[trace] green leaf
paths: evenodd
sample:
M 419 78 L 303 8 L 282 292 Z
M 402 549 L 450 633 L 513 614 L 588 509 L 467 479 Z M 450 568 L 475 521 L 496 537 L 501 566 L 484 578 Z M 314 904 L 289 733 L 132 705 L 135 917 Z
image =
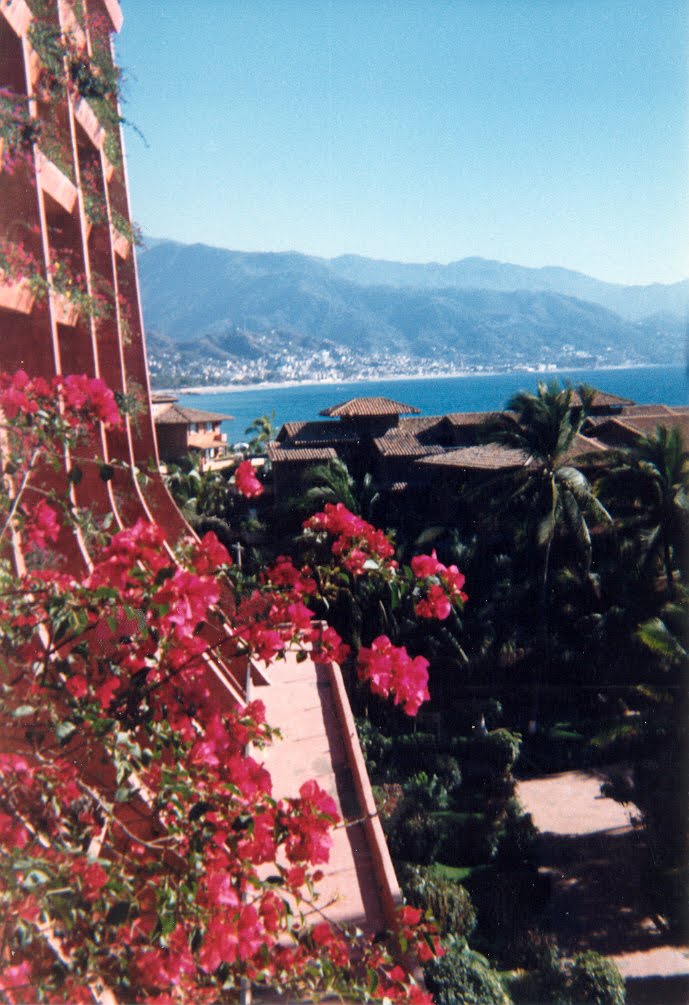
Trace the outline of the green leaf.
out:
M 78 465 L 74 465 L 68 472 L 68 479 L 72 484 L 77 485 L 82 481 L 83 475 L 82 469 Z
M 107 482 L 111 481 L 113 478 L 115 473 L 115 469 L 112 465 L 108 464 L 101 464 L 99 471 L 99 475 L 102 481 Z

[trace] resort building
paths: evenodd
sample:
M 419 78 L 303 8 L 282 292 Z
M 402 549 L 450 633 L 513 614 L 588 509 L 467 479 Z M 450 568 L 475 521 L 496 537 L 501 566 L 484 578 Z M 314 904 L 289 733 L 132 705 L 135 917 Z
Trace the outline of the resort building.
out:
M 141 519 L 159 523 L 171 544 L 191 533 L 157 473 L 160 459 L 191 450 L 202 452 L 205 462 L 213 463 L 226 446 L 218 427 L 225 416 L 180 407 L 174 400 L 151 399 L 115 75 L 110 38 L 124 21 L 118 0 L 0 0 L 0 370 L 44 378 L 73 373 L 104 379 L 121 401 L 131 405 L 123 429 L 98 429 L 91 456 L 113 462 L 106 480 L 99 465 L 83 463 L 83 473 L 70 485 L 74 503 L 121 530 Z M 375 807 L 338 667 L 320 666 L 316 645 L 307 661 L 297 660 L 294 653 L 266 669 L 247 662 L 247 657 L 207 658 L 207 685 L 219 710 L 243 704 L 249 697 L 265 699 L 270 721 L 286 738 L 265 756 L 277 796 L 295 796 L 304 782 L 314 777 L 334 797 L 345 825 L 335 832 L 330 866 L 324 866 L 326 894 L 323 901 L 336 921 L 354 923 L 373 933 L 391 925 L 400 894 Z M 83 536 L 64 533 L 58 542 L 60 570 L 82 576 L 91 565 L 88 541 Z M 92 101 L 88 75 L 96 60 L 112 87 Z M 58 72 L 40 43 L 49 36 L 65 47 L 64 67 Z M 68 486 L 67 470 L 45 476 L 55 488 Z M 67 56 L 79 60 L 80 74 L 67 75 Z M 222 629 L 207 627 L 212 640 Z M 136 473 L 151 472 L 144 481 Z
M 408 505 L 415 505 L 414 499 L 432 499 L 441 509 L 449 487 L 480 481 L 497 472 L 530 465 L 531 459 L 501 445 L 485 442 L 481 429 L 494 414 L 489 412 L 460 412 L 424 418 L 411 406 L 383 398 L 356 398 L 324 410 L 319 414 L 340 420 L 285 423 L 269 450 L 276 496 L 299 492 L 305 471 L 315 464 L 323 464 L 336 457 L 344 461 L 355 478 L 370 472 L 379 492 Z M 571 456 L 590 456 L 613 447 L 632 445 L 639 437 L 653 432 L 658 425 L 677 426 L 689 440 L 689 408 L 660 405 L 636 405 L 632 400 L 596 390 L 581 433 L 576 436 Z M 578 392 L 572 392 L 573 408 L 583 407 Z
M 231 460 L 227 455 L 227 436 L 221 432 L 221 422 L 231 420 L 232 416 L 180 406 L 176 396 L 154 391 L 151 396 L 151 403 L 159 456 L 162 462 L 177 462 L 190 454 L 199 458 L 201 469 L 206 470 L 223 466 Z

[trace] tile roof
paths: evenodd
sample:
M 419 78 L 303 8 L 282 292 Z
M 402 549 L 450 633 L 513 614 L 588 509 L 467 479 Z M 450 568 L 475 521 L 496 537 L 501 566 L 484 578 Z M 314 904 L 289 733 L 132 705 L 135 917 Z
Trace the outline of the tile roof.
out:
M 586 454 L 597 453 L 610 449 L 604 442 L 598 440 L 593 437 L 580 434 L 576 434 L 569 449 L 564 456 L 565 459 L 572 458 L 576 458 Z
M 424 444 L 412 433 L 402 432 L 397 429 L 385 436 L 374 439 L 373 443 L 379 454 L 383 456 L 402 456 L 417 457 L 426 455 L 444 453 L 444 448 L 437 444 Z
M 607 392 L 597 390 L 593 400 L 593 407 L 632 405 L 634 404 L 633 399 L 624 398 Z M 581 405 L 581 398 L 577 390 L 573 389 L 571 397 L 571 405 Z
M 669 405 L 661 404 L 636 404 L 623 407 L 621 416 L 637 416 L 663 414 L 671 414 L 672 410 Z
M 499 413 L 484 411 L 479 412 L 449 413 L 444 417 L 452 426 L 477 426 Z
M 678 429 L 685 440 L 685 444 L 689 444 L 689 413 L 685 412 L 677 413 L 634 416 L 627 415 L 614 419 L 617 423 L 643 436 L 648 436 L 654 433 L 658 426 L 664 426 L 670 429 Z
M 183 407 L 177 404 L 170 404 L 172 405 L 154 417 L 155 424 L 168 425 L 188 424 L 194 422 L 223 421 L 233 419 L 230 415 L 207 412 L 199 409 Z
M 313 421 L 311 422 L 300 422 L 286 423 L 278 433 L 277 440 L 286 445 L 303 445 L 317 443 L 322 445 L 352 442 L 357 442 L 360 438 L 359 432 L 337 422 L 325 421 Z
M 400 418 L 400 423 L 395 429 L 413 433 L 417 435 L 424 432 L 428 432 L 432 430 L 439 429 L 445 423 L 445 416 L 416 416 L 406 417 Z M 396 431 L 392 429 L 388 435 L 391 435 Z
M 423 457 L 416 463 L 459 469 L 509 470 L 529 466 L 532 458 L 521 452 L 496 444 L 486 444 L 453 449 L 436 456 Z
M 326 416 L 342 416 L 346 417 L 359 416 L 386 416 L 420 414 L 420 409 L 383 397 L 362 397 L 350 399 L 340 404 L 323 409 L 319 414 Z
M 283 447 L 271 442 L 267 446 L 267 455 L 269 460 L 276 463 L 291 462 L 296 463 L 319 462 L 334 460 L 338 455 L 332 447 Z

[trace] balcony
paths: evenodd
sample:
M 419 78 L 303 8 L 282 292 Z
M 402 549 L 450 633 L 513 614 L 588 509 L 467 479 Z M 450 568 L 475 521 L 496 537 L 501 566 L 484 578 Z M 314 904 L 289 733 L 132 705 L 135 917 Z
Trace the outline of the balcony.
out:
M 57 324 L 62 324 L 71 327 L 75 327 L 79 319 L 80 311 L 78 306 L 64 295 L 53 291 L 50 296 L 51 307 L 54 318 Z
M 37 174 L 40 187 L 46 193 L 68 213 L 73 213 L 77 198 L 77 188 L 63 172 L 39 150 L 36 156 Z
M 114 31 L 119 32 L 121 29 L 124 19 L 118 0 L 103 0 L 103 5 L 108 15 Z
M 125 260 L 128 258 L 131 250 L 131 242 L 113 226 L 111 224 L 111 236 L 113 248 L 118 256 Z
M 75 104 L 74 108 L 75 118 L 86 134 L 92 143 L 98 150 L 102 149 L 105 137 L 105 130 L 91 107 L 84 98 L 79 98 Z
M 25 0 L 0 0 L 0 13 L 2 13 L 12 29 L 20 37 L 24 35 L 27 30 L 32 17 L 31 12 Z
M 26 315 L 30 314 L 36 299 L 36 294 L 31 288 L 29 281 L 25 279 L 10 283 L 5 284 L 0 275 L 0 308 L 2 308 Z

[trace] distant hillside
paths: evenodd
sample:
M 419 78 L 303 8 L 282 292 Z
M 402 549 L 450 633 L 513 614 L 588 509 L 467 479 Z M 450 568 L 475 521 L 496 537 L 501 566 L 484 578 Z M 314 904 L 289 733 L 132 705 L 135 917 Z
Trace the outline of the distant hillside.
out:
M 557 267 L 529 268 L 474 257 L 443 265 L 435 263 L 413 264 L 371 259 L 347 254 L 331 260 L 328 264 L 337 275 L 361 285 L 380 285 L 429 289 L 451 288 L 508 291 L 524 290 L 553 292 L 598 304 L 629 320 L 642 320 L 656 314 L 667 314 L 685 317 L 689 306 L 689 280 L 667 285 L 628 286 L 603 282 L 578 272 Z
M 246 253 L 158 240 L 138 257 L 146 328 L 152 353 L 178 357 L 179 366 L 197 361 L 270 361 L 271 355 L 294 356 L 306 366 L 311 359 L 336 356 L 340 368 L 367 359 L 441 360 L 449 367 L 508 367 L 542 362 L 568 366 L 580 359 L 586 365 L 632 362 L 672 362 L 681 358 L 689 282 L 671 286 L 619 287 L 559 268 L 534 270 L 476 259 L 446 265 L 411 265 L 346 256 L 329 261 L 294 253 Z M 601 304 L 615 302 L 617 311 Z

